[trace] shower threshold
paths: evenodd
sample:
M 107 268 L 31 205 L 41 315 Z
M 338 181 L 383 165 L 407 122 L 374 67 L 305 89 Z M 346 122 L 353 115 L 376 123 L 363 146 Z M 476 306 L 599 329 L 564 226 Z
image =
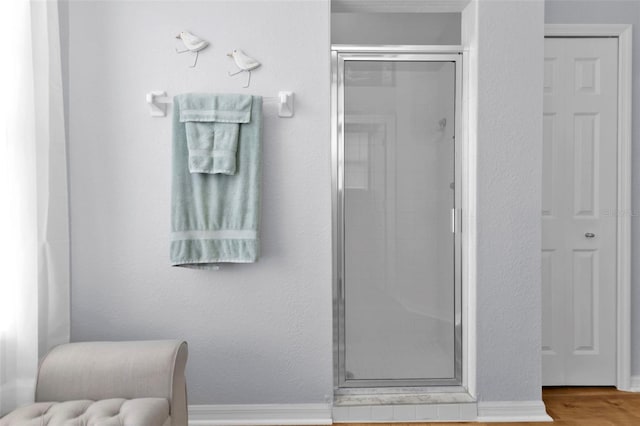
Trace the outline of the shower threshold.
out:
M 374 388 L 340 389 L 335 391 L 333 405 L 336 406 L 356 406 L 379 405 L 416 404 L 441 404 L 464 403 L 473 403 L 477 401 L 464 388 L 457 386 L 453 387 L 409 388 Z
M 431 388 L 410 390 L 390 388 L 374 388 L 364 389 L 360 388 L 357 393 L 342 393 L 343 389 L 337 390 L 334 396 L 332 411 L 332 420 L 336 423 L 407 422 L 463 421 L 473 421 L 477 419 L 478 413 L 477 401 L 465 389 L 448 391 Z M 365 391 L 370 393 L 361 393 Z

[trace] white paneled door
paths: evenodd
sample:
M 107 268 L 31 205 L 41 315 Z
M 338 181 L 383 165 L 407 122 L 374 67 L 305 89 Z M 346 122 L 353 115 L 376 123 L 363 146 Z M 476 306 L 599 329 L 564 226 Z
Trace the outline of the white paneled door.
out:
M 618 47 L 616 38 L 546 38 L 544 68 L 544 135 L 543 139 L 542 242 L 542 357 L 543 385 L 616 385 L 616 198 Z

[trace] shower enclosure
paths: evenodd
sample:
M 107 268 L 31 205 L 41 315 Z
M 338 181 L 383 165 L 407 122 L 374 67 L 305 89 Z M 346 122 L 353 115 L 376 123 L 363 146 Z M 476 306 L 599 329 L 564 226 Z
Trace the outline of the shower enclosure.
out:
M 332 50 L 333 78 L 332 118 L 333 128 L 335 382 L 339 389 L 357 388 L 457 386 L 462 384 L 462 355 L 460 245 L 460 156 L 456 135 L 460 120 L 462 60 L 459 53 L 427 53 L 419 48 L 334 46 Z

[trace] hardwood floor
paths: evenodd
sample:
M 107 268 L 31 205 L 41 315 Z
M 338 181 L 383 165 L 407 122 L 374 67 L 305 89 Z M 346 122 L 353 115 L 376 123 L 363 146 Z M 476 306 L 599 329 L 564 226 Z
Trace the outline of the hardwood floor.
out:
M 554 418 L 554 424 L 563 425 L 606 426 L 613 425 L 640 425 L 640 393 L 621 392 L 612 387 L 584 387 L 564 388 L 543 388 L 543 398 L 549 415 Z
M 524 426 L 528 425 L 581 426 L 640 426 L 640 393 L 621 392 L 611 387 L 560 387 L 556 388 L 543 388 L 543 398 L 548 414 L 554 419 L 554 423 L 491 423 L 495 425 L 503 425 Z M 385 425 L 394 426 L 420 426 L 443 425 L 449 426 L 458 425 L 482 426 L 490 423 L 477 423 L 390 423 Z M 347 426 L 384 426 L 385 424 L 377 423 L 375 424 L 341 424 Z

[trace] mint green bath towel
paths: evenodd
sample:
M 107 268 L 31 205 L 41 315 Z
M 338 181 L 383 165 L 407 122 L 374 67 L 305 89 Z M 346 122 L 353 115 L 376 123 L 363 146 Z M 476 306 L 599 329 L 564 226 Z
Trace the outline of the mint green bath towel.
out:
M 246 111 L 246 95 L 182 94 L 174 97 L 173 124 L 173 169 L 170 255 L 171 265 L 206 269 L 215 267 L 220 263 L 248 263 L 257 261 L 259 252 L 260 190 L 261 167 L 262 97 L 250 96 L 250 111 Z M 187 139 L 187 123 L 191 121 L 206 121 L 207 107 L 223 103 L 233 116 L 233 104 L 237 107 L 238 117 L 245 117 L 249 121 L 239 124 L 237 149 L 235 157 L 235 174 L 190 173 L 189 150 Z M 216 121 L 212 115 L 211 121 Z

